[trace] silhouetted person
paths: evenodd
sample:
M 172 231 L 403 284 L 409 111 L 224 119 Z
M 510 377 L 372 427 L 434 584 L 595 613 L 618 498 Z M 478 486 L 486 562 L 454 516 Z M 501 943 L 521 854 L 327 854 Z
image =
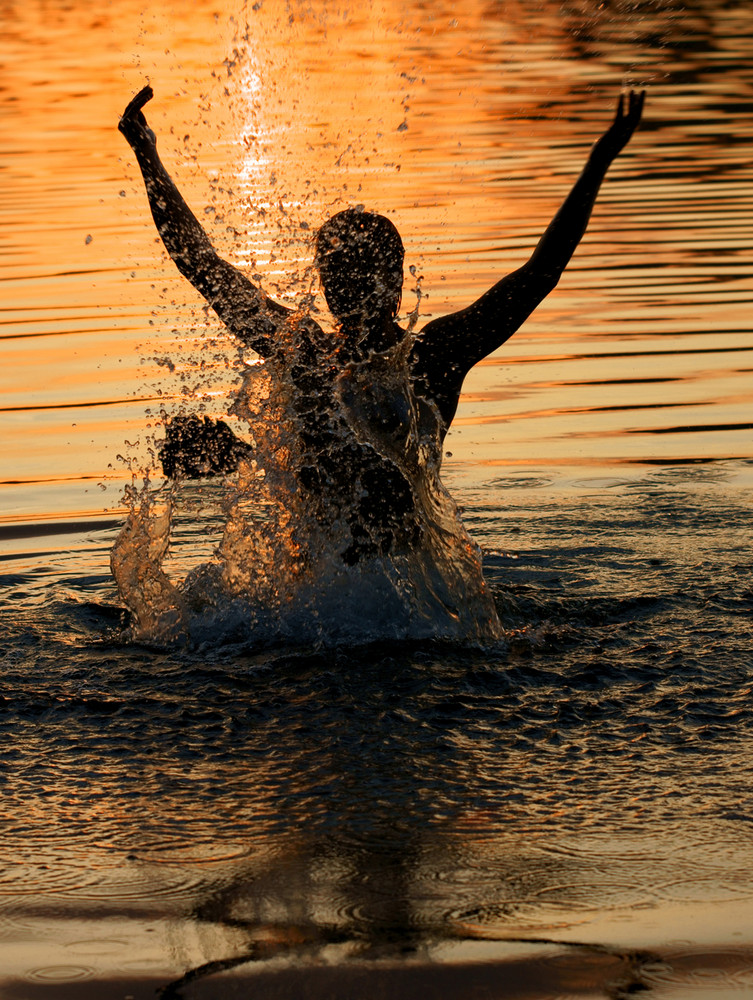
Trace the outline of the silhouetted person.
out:
M 415 544 L 422 531 L 412 484 L 399 450 L 408 450 L 416 422 L 426 431 L 433 418 L 437 468 L 443 439 L 454 416 L 465 376 L 475 364 L 506 342 L 557 283 L 585 231 L 598 191 L 610 164 L 629 141 L 640 120 L 644 94 L 635 92 L 619 99 L 614 122 L 593 147 L 581 175 L 529 259 L 464 310 L 430 321 L 413 340 L 407 359 L 411 393 L 394 392 L 374 417 L 387 447 L 376 447 L 353 430 L 338 385 L 348 366 L 362 366 L 402 343 L 407 334 L 397 321 L 403 282 L 403 245 L 395 226 L 385 217 L 351 208 L 325 222 L 317 235 L 316 258 L 326 302 L 337 323 L 337 335 L 327 337 L 317 323 L 273 301 L 239 269 L 219 257 L 162 164 L 142 109 L 154 94 L 148 85 L 128 105 L 118 126 L 135 153 L 144 178 L 153 218 L 166 249 L 182 274 L 195 286 L 235 337 L 266 359 L 295 345 L 295 356 L 287 368 L 292 383 L 300 444 L 296 478 L 314 516 L 321 520 L 345 519 L 353 541 L 342 553 L 345 562 Z M 195 477 L 230 472 L 250 449 L 222 422 L 190 418 L 171 421 L 160 456 L 165 475 Z M 281 330 L 295 322 L 295 337 L 281 336 Z M 374 364 L 374 379 L 385 370 Z

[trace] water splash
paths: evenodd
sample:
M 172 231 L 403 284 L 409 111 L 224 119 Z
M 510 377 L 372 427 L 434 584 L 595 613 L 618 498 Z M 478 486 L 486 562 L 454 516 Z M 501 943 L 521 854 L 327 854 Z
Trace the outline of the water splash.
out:
M 431 637 L 480 641 L 498 638 L 500 627 L 492 598 L 482 576 L 480 553 L 463 526 L 456 506 L 440 480 L 442 426 L 435 405 L 413 393 L 409 373 L 410 334 L 391 350 L 338 366 L 337 342 L 317 345 L 316 362 L 301 376 L 306 337 L 326 335 L 300 315 L 288 327 L 286 346 L 264 362 L 246 366 L 231 412 L 248 427 L 248 453 L 223 483 L 223 533 L 213 557 L 192 568 L 182 580 L 171 580 L 163 565 L 168 548 L 177 493 L 175 488 L 129 490 L 129 517 L 114 547 L 111 562 L 121 598 L 133 614 L 133 636 L 147 640 L 234 641 L 334 644 Z
M 263 71 L 263 46 L 249 44 L 251 20 L 255 32 L 272 29 L 244 4 L 242 22 L 234 22 L 234 40 L 219 77 L 236 122 L 240 163 L 232 182 L 219 170 L 210 174 L 212 198 L 204 213 L 210 228 L 222 219 L 229 234 L 245 238 L 229 255 L 281 304 L 304 303 L 280 332 L 282 342 L 263 363 L 246 366 L 230 414 L 244 427 L 243 455 L 223 483 L 222 536 L 211 558 L 199 562 L 179 579 L 166 568 L 174 514 L 181 514 L 181 486 L 166 491 L 131 490 L 127 523 L 113 551 L 112 566 L 122 600 L 133 613 L 133 635 L 148 640 L 244 638 L 261 642 L 331 643 L 429 637 L 480 640 L 497 638 L 501 626 L 482 575 L 480 553 L 461 523 L 457 508 L 440 481 L 441 445 L 445 430 L 432 403 L 416 396 L 411 385 L 409 357 L 422 298 L 422 277 L 412 265 L 416 305 L 407 317 L 407 332 L 395 349 L 361 358 L 346 350 L 337 331 L 325 334 L 313 318 L 312 273 L 300 267 L 301 243 L 310 244 L 310 207 L 320 211 L 331 168 L 339 173 L 333 205 L 346 199 L 348 158 L 368 162 L 381 146 L 383 101 L 379 102 L 379 119 L 366 119 L 374 140 L 351 135 L 345 149 L 313 126 L 304 132 L 307 150 L 313 153 L 312 134 L 321 137 L 316 186 L 309 177 L 278 181 L 278 167 L 294 158 L 287 145 L 292 122 L 269 110 L 279 74 Z M 200 398 L 209 405 L 202 359 L 199 382 L 191 390 L 181 372 L 178 391 L 189 404 Z M 291 92 L 276 103 L 301 117 L 300 96 Z M 404 119 L 410 109 L 404 82 L 396 92 Z M 208 429 L 196 420 L 194 427 L 203 439 Z M 210 98 L 202 94 L 202 107 L 208 111 Z M 401 74 L 411 86 L 418 77 Z M 192 473 L 203 471 L 200 457 Z

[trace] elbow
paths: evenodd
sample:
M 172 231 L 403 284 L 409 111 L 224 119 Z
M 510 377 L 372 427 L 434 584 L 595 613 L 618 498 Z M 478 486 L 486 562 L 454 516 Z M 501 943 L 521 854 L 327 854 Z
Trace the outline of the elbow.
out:
M 558 284 L 563 272 L 561 270 L 553 273 L 549 272 L 543 275 L 540 280 L 542 286 L 545 290 L 545 294 L 547 295 L 555 289 Z
M 550 266 L 541 266 L 541 264 L 535 263 L 527 266 L 527 278 L 540 294 L 542 299 L 555 289 L 563 273 L 563 269 Z
M 539 246 L 521 269 L 526 285 L 542 298 L 549 294 L 557 285 L 573 252 L 552 252 L 553 248 Z

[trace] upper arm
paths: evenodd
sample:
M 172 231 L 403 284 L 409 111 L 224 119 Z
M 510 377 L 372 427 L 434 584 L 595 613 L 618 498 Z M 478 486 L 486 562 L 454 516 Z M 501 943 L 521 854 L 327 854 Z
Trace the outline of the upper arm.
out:
M 429 322 L 417 337 L 412 359 L 413 376 L 419 393 L 436 402 L 447 425 L 454 415 L 463 380 L 471 368 L 506 342 L 556 284 L 556 278 L 544 275 L 530 261 L 501 280 L 467 308 Z
M 179 269 L 207 301 L 231 332 L 264 358 L 274 351 L 278 330 L 291 314 L 291 310 L 273 301 L 240 270 L 217 255 L 209 243 L 187 261 L 175 259 Z

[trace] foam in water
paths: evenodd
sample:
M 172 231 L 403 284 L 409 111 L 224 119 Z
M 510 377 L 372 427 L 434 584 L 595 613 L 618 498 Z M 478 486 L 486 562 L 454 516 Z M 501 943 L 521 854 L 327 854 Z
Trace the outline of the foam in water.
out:
M 130 515 L 112 551 L 111 565 L 122 600 L 134 615 L 133 636 L 149 640 L 246 638 L 257 642 L 334 643 L 433 637 L 481 641 L 496 638 L 501 630 L 492 598 L 482 576 L 480 553 L 463 526 L 456 506 L 440 480 L 442 426 L 435 406 L 413 392 L 407 363 L 413 335 L 407 334 L 395 348 L 334 368 L 331 353 L 319 355 L 309 376 L 324 387 L 313 403 L 321 403 L 319 442 L 326 441 L 321 454 L 312 456 L 306 440 L 308 414 L 299 397 L 302 329 L 319 328 L 300 317 L 288 325 L 286 349 L 258 364 L 247 366 L 232 413 L 247 424 L 251 451 L 224 483 L 224 530 L 214 558 L 192 569 L 182 581 L 171 580 L 163 568 L 177 495 L 173 488 L 129 490 Z M 368 512 L 373 509 L 377 521 L 391 502 L 391 482 L 408 483 L 410 494 L 401 527 L 391 520 L 389 544 L 375 529 Z M 382 491 L 369 497 L 363 474 L 364 455 L 381 476 Z M 303 471 L 313 468 L 320 478 L 317 493 L 302 487 Z

